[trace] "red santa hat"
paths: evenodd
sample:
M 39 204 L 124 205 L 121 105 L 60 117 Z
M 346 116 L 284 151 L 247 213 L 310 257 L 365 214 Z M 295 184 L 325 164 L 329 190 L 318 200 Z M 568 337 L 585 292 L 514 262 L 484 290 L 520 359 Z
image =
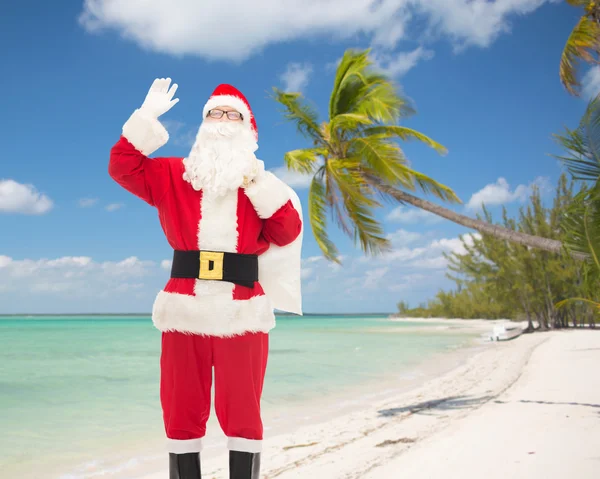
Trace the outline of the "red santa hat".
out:
M 251 129 L 257 139 L 257 127 L 255 119 L 248 102 L 244 95 L 241 92 L 231 85 L 227 84 L 220 84 L 214 91 L 204 107 L 203 112 L 203 118 L 205 118 L 210 110 L 222 106 L 229 106 L 235 109 L 243 115 L 243 122 Z

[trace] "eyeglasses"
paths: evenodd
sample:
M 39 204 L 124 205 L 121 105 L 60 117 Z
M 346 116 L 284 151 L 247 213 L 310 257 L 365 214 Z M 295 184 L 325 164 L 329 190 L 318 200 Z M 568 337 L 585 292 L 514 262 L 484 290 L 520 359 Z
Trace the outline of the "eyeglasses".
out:
M 212 118 L 216 119 L 220 119 L 222 118 L 224 114 L 226 114 L 228 119 L 231 120 L 243 120 L 243 115 L 240 113 L 236 111 L 225 111 L 217 109 L 213 109 L 208 112 L 207 116 L 209 116 Z

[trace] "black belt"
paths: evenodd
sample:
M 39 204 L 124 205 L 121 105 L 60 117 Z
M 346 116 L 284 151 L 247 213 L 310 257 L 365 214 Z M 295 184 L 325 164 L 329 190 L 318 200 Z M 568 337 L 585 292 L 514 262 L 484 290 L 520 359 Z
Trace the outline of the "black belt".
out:
M 204 251 L 188 251 L 174 250 L 171 272 L 171 278 L 192 278 L 210 280 L 226 281 L 252 288 L 258 279 L 258 256 L 254 255 L 224 252 Z

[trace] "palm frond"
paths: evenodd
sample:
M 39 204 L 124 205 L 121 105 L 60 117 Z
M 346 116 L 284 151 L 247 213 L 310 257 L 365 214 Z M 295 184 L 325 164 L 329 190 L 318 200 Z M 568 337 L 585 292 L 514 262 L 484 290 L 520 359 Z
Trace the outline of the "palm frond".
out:
M 599 50 L 600 27 L 594 20 L 589 17 L 584 15 L 580 19 L 569 36 L 565 45 L 561 58 L 559 72 L 560 80 L 569 93 L 577 96 L 580 94 L 581 84 L 577 78 L 577 73 L 578 63 L 582 60 L 586 62 L 594 62 Z
M 348 86 L 364 84 L 360 79 L 360 73 L 364 71 L 370 64 L 368 57 L 370 49 L 359 51 L 350 49 L 345 52 L 337 69 L 332 92 L 330 99 L 329 112 L 330 120 L 341 113 L 346 113 L 349 111 L 341 106 L 348 102 L 340 97 L 347 93 Z M 349 82 L 353 82 L 352 85 L 348 85 Z
M 372 135 L 367 137 L 358 137 L 354 138 L 348 142 L 348 151 L 352 157 L 360 158 L 379 176 L 386 181 L 395 184 L 400 183 L 409 188 L 411 187 L 412 183 L 410 176 L 406 174 L 407 164 L 402 151 L 399 146 L 387 140 L 386 135 Z
M 361 127 L 368 125 L 372 125 L 372 120 L 366 115 L 357 114 L 353 113 L 343 113 L 335 116 L 330 122 L 328 126 L 330 131 L 331 132 L 338 129 L 349 130 L 356 130 Z
M 327 171 L 334 180 L 335 185 L 339 190 L 343 200 L 344 210 L 352 222 L 354 230 L 353 241 L 360 244 L 362 250 L 369 254 L 376 255 L 384 253 L 390 249 L 390 241 L 384 236 L 384 232 L 379 222 L 375 219 L 372 209 L 381 205 L 372 197 L 370 188 L 358 170 L 359 161 L 354 161 L 349 169 L 349 160 L 330 160 L 327 164 Z
M 451 188 L 448 187 L 421 173 L 411 169 L 407 169 L 413 176 L 417 184 L 422 191 L 427 194 L 431 194 L 444 201 L 452 203 L 462 203 L 462 202 Z
M 366 135 L 386 135 L 390 138 L 396 137 L 404 141 L 414 139 L 419 141 L 434 149 L 441 154 L 446 154 L 447 150 L 444 146 L 433 140 L 427 136 L 413 129 L 400 126 L 390 125 L 383 125 L 381 126 L 377 126 L 365 128 L 362 132 Z
M 587 181 L 597 181 L 600 177 L 600 95 L 589 102 L 585 113 L 582 118 L 578 127 L 574 130 L 566 129 L 565 135 L 554 135 L 555 139 L 566 151 L 572 154 L 569 156 L 554 156 L 564 163 L 575 179 Z
M 564 242 L 565 246 L 568 250 L 589 255 L 596 266 L 600 271 L 600 187 L 596 186 L 593 190 L 583 190 L 577 194 L 561 221 L 561 226 L 566 236 Z
M 304 102 L 300 93 L 287 93 L 274 87 L 274 99 L 284 107 L 284 117 L 288 120 L 293 121 L 296 125 L 300 133 L 305 136 L 312 139 L 315 145 L 324 145 L 325 143 L 323 139 L 318 120 L 318 114 L 314 109 Z
M 331 215 L 336 224 L 338 225 L 347 236 L 352 236 L 352 230 L 349 224 L 349 220 L 342 207 L 342 203 L 343 201 L 340 195 L 334 179 L 331 175 L 326 174 L 326 167 L 324 166 L 320 171 L 325 181 L 326 191 L 326 200 L 328 205 L 331 209 Z
M 590 2 L 590 0 L 566 0 L 567 3 L 572 6 L 577 7 L 583 7 L 587 6 Z
M 396 87 L 389 77 L 375 71 L 372 62 L 369 57 L 370 49 L 362 51 L 348 50 L 345 54 L 337 70 L 333 91 L 330 101 L 329 113 L 331 120 L 340 114 L 353 113 L 363 115 L 381 122 L 393 122 L 404 116 L 408 116 L 414 113 L 414 109 L 409 105 L 407 101 L 398 94 Z
M 325 185 L 323 183 L 321 175 L 314 176 L 309 189 L 308 198 L 308 204 L 309 218 L 314 237 L 318 245 L 326 258 L 339 264 L 338 251 L 334 243 L 329 238 L 327 232 L 326 210 L 327 206 Z
M 286 165 L 290 170 L 306 174 L 315 173 L 317 169 L 321 166 L 321 159 L 327 156 L 328 150 L 325 148 L 310 148 L 308 149 L 299 149 L 290 151 L 284 154 L 284 161 Z
M 407 107 L 406 102 L 398 94 L 394 85 L 388 80 L 381 79 L 361 87 L 357 94 L 357 101 L 353 108 L 356 113 L 368 116 L 376 121 L 383 123 L 396 123 L 402 116 Z
M 417 185 L 424 193 L 433 195 L 445 201 L 456 203 L 461 202 L 452 189 L 409 167 L 406 163 L 401 149 L 395 144 L 384 141 L 387 137 L 386 133 L 352 140 L 352 144 L 359 145 L 352 150 L 354 155 L 364 158 L 370 170 L 385 183 L 394 187 L 402 187 L 414 192 Z
M 600 310 L 600 303 L 597 302 L 586 298 L 578 297 L 573 297 L 575 298 L 570 298 L 563 300 L 559 302 L 554 305 L 555 308 L 560 309 L 571 303 L 577 303 L 582 302 L 586 304 L 589 304 L 596 308 Z

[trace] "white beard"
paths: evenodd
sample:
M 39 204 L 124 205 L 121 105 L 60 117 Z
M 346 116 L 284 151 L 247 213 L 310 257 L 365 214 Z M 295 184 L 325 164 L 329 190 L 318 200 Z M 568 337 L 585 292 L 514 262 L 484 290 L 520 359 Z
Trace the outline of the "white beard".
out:
M 251 179 L 258 173 L 259 161 L 254 154 L 258 147 L 255 137 L 245 124 L 238 122 L 208 122 L 204 121 L 200 127 L 194 144 L 188 157 L 183 160 L 185 171 L 182 178 L 191 184 L 195 190 L 209 190 L 215 194 L 221 196 L 232 190 L 236 190 L 242 186 L 245 178 Z

